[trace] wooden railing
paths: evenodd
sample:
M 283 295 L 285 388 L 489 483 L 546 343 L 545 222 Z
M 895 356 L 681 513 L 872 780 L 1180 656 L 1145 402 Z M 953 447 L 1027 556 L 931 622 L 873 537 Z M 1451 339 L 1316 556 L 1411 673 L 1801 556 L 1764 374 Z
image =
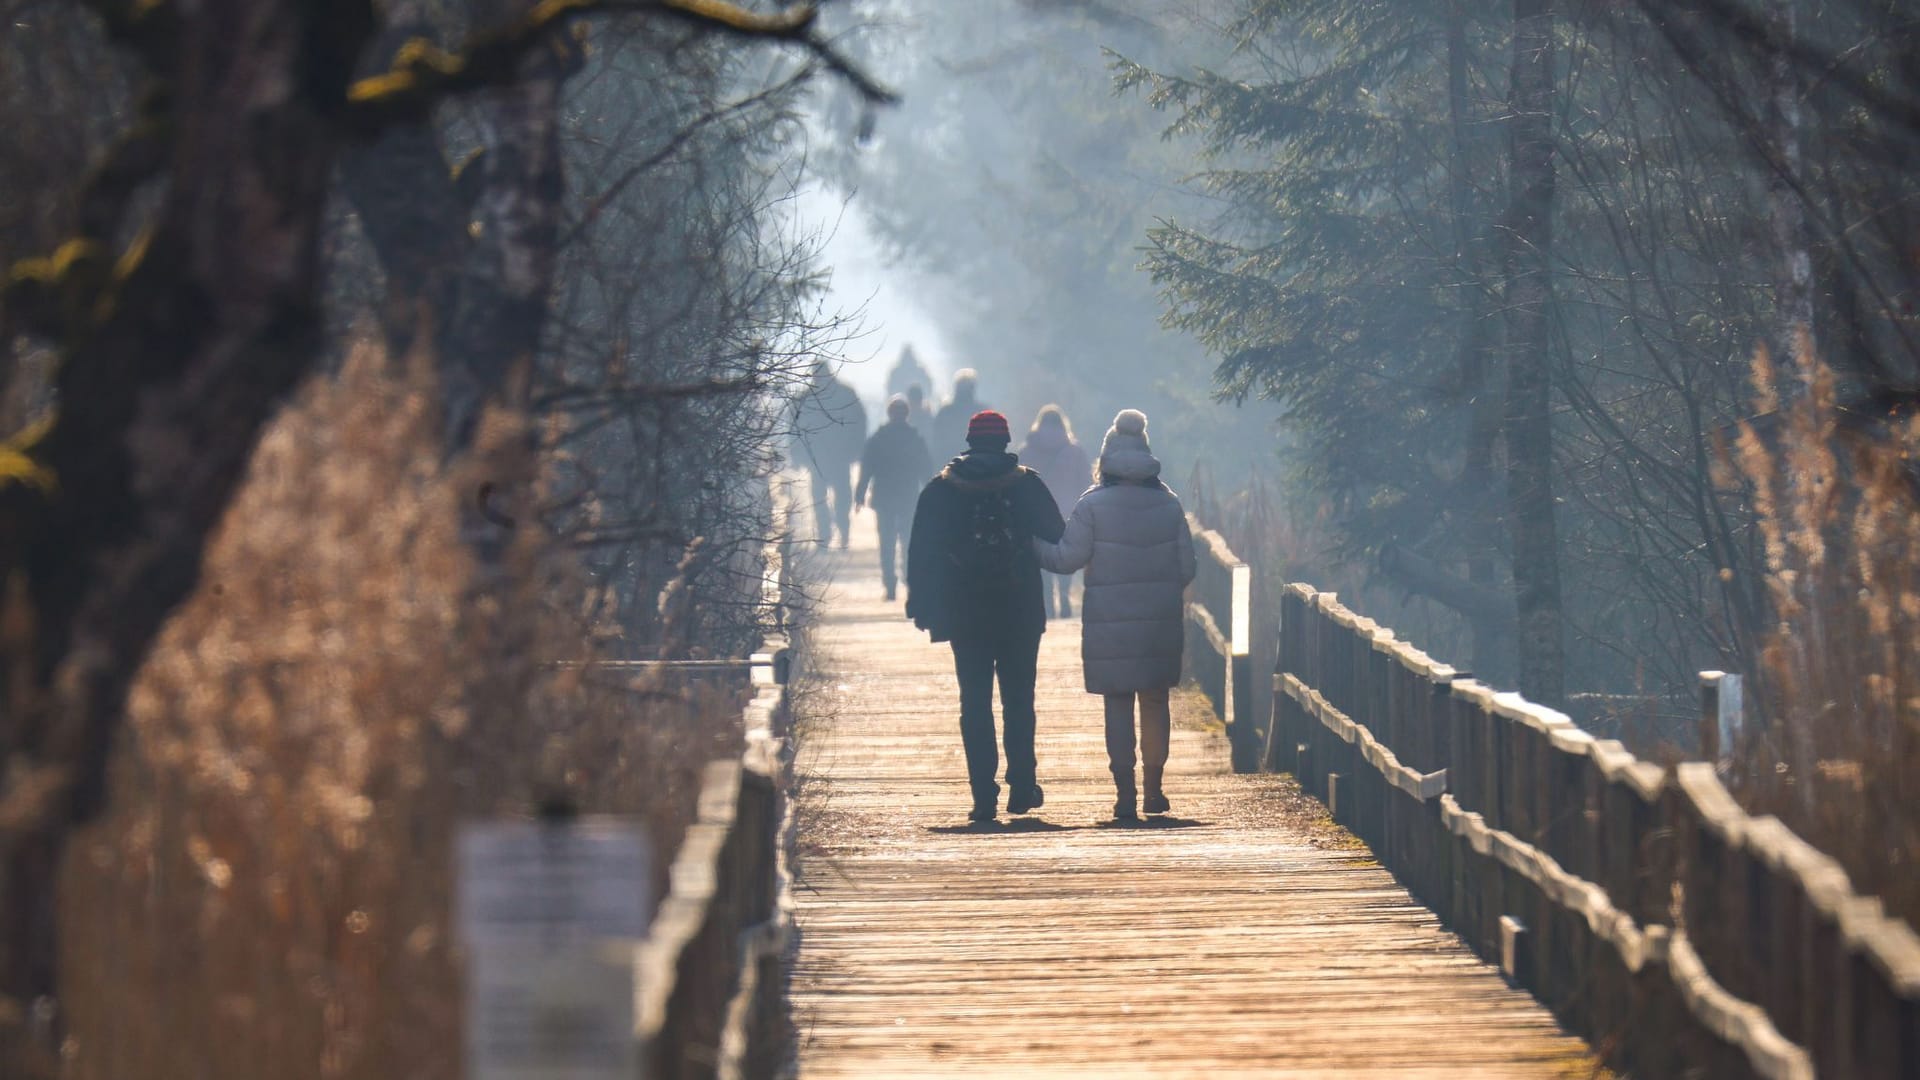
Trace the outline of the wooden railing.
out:
M 740 759 L 712 762 L 703 776 L 696 821 L 689 829 L 671 869 L 669 893 L 660 906 L 639 957 L 638 1031 L 645 1080 L 739 1080 L 777 1076 L 792 1051 L 785 1000 L 787 964 L 793 924 L 789 868 L 793 823 L 788 793 L 791 649 L 786 623 L 792 597 L 790 529 L 768 548 L 764 600 L 777 614 L 775 631 L 748 660 L 750 699 L 744 710 L 746 750 Z
M 743 758 L 710 764 L 703 780 L 697 822 L 691 826 L 672 867 L 670 891 L 659 910 L 641 954 L 639 1030 L 647 1080 L 773 1076 L 785 1054 L 784 961 L 792 925 L 786 841 L 791 827 L 785 793 L 787 703 L 784 685 L 771 683 L 771 656 L 767 678 L 748 711 L 753 727 Z
M 1252 771 L 1257 760 L 1256 721 L 1254 714 L 1265 692 L 1254 674 L 1251 653 L 1253 619 L 1251 569 L 1232 554 L 1224 538 L 1188 515 L 1196 556 L 1196 576 L 1190 588 L 1186 611 L 1186 645 L 1184 653 L 1187 676 L 1203 688 L 1228 729 L 1236 771 Z
M 1560 714 L 1478 683 L 1306 585 L 1288 585 L 1281 598 L 1272 713 L 1263 730 L 1242 732 L 1234 745 L 1257 740 L 1256 766 L 1290 772 L 1473 948 L 1550 1007 L 1565 1024 L 1637 1077 L 1920 1078 L 1920 936 L 1852 889 L 1844 870 L 1773 819 L 1743 812 L 1707 762 L 1665 767 L 1637 759 L 1616 741 L 1596 739 Z M 1197 679 L 1229 719 L 1232 700 L 1217 679 Z M 1717 679 L 1703 679 L 1704 711 L 1713 709 Z M 1215 617 L 1208 588 L 1196 581 L 1197 604 Z M 1212 671 L 1212 651 L 1196 659 L 1196 677 Z

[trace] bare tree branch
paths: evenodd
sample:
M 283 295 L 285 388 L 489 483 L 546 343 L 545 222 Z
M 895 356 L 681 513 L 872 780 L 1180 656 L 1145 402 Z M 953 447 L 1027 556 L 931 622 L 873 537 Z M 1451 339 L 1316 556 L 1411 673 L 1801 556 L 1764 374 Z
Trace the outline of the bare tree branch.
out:
M 552 40 L 551 34 L 578 18 L 602 14 L 651 15 L 676 19 L 703 29 L 745 38 L 796 44 L 810 53 L 818 63 L 848 81 L 871 104 L 892 104 L 897 97 L 868 76 L 816 32 L 817 6 L 806 4 L 769 14 L 754 13 L 722 0 L 544 0 L 527 15 L 498 29 L 477 36 L 457 55 L 421 39 L 403 47 L 388 73 L 361 80 L 350 87 L 345 122 L 350 131 L 370 136 L 395 123 L 424 120 L 435 105 L 446 97 L 504 84 L 515 78 L 522 57 Z

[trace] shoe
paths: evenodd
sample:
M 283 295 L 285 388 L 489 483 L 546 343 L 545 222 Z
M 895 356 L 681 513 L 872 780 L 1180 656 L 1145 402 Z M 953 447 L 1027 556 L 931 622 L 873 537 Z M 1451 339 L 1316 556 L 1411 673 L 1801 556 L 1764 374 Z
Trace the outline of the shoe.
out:
M 1123 772 L 1118 770 L 1112 772 L 1117 796 L 1113 814 L 1115 820 L 1137 820 L 1138 816 L 1135 807 L 1136 791 L 1134 774 L 1131 767 Z
M 994 803 L 976 803 L 968 815 L 969 822 L 982 823 L 995 821 L 997 817 L 997 811 Z
M 1034 809 L 1044 806 L 1044 794 L 1041 786 L 1036 783 L 1029 788 L 1011 791 L 1007 806 L 1007 812 L 1011 814 L 1024 814 Z
M 1168 813 L 1171 807 L 1162 789 L 1163 768 L 1148 767 L 1144 769 L 1145 793 L 1142 807 L 1146 813 Z

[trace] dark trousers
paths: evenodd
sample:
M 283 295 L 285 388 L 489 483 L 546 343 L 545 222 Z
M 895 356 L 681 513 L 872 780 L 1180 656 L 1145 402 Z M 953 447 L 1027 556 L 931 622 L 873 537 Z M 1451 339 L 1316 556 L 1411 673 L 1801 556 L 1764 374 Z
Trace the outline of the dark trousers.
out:
M 952 641 L 961 701 L 961 729 L 971 790 L 976 803 L 996 803 L 999 789 L 995 781 L 998 761 L 994 735 L 993 686 L 997 674 L 1000 692 L 1007 784 L 1015 793 L 1036 784 L 1035 735 L 1035 691 L 1039 637 L 1022 637 Z
M 876 506 L 875 511 L 880 549 L 879 558 L 883 585 L 889 594 L 895 591 L 899 576 L 896 572 L 896 554 L 901 574 L 905 572 L 905 553 L 899 550 L 907 543 L 913 510 L 896 508 L 883 509 Z
M 811 487 L 817 539 L 824 546 L 834 537 L 833 525 L 837 524 L 842 547 L 848 543 L 852 506 L 851 465 L 823 468 L 817 465 L 811 466 Z M 831 507 L 829 503 L 829 491 L 832 496 Z

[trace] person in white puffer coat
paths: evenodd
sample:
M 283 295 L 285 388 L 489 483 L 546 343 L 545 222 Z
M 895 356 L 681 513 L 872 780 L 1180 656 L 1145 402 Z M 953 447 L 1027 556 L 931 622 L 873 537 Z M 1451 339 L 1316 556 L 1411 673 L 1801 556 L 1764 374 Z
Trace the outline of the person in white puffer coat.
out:
M 1135 701 L 1139 707 L 1139 737 L 1147 813 L 1165 813 L 1170 807 L 1162 786 L 1170 739 L 1169 690 L 1181 680 L 1184 637 L 1184 590 L 1196 572 L 1191 533 L 1180 500 L 1159 478 L 1160 466 L 1146 439 L 1147 416 L 1138 410 L 1121 410 L 1106 435 L 1094 471 L 1095 484 L 1079 497 L 1058 543 L 1034 542 L 1042 567 L 1059 574 L 1085 568 L 1082 608 L 1082 656 L 1086 690 L 1105 697 L 1106 745 L 1117 794 L 1114 818 L 1135 819 Z

